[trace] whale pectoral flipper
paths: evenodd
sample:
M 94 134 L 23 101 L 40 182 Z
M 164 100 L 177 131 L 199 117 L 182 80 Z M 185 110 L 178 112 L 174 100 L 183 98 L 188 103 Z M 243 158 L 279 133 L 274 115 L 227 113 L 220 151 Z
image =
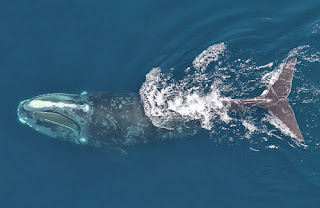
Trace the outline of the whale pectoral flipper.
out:
M 290 131 L 295 137 L 299 142 L 303 142 L 304 140 L 296 120 L 295 115 L 293 110 L 289 104 L 286 100 L 279 100 L 278 102 L 271 106 L 267 107 L 268 112 L 280 120 Z

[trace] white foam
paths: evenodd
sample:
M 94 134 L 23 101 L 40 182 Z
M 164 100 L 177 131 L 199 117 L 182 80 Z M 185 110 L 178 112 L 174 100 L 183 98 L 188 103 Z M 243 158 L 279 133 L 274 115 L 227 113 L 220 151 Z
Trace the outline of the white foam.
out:
M 304 45 L 293 49 L 290 51 L 286 60 L 287 60 L 293 57 L 298 57 L 301 59 L 311 63 L 316 62 L 320 62 L 320 52 L 316 52 L 314 51 L 319 49 L 315 49 L 311 47 L 309 46 L 311 45 Z
M 267 68 L 267 67 L 270 68 L 273 66 L 273 62 L 272 62 L 268 63 L 268 64 L 256 67 L 256 69 Z M 246 63 L 247 63 L 247 62 L 246 61 Z
M 273 149 L 278 149 L 279 147 L 280 146 L 270 145 L 268 146 L 266 146 L 266 148 Z
M 257 152 L 261 151 L 252 147 L 250 147 L 251 150 Z
M 192 74 L 189 74 L 181 80 L 174 80 L 171 73 L 162 73 L 160 68 L 153 68 L 146 76 L 146 80 L 143 84 L 140 90 L 140 96 L 143 102 L 145 113 L 151 120 L 155 126 L 168 129 L 173 129 L 176 123 L 186 122 L 194 120 L 200 121 L 202 127 L 209 130 L 213 128 L 213 120 L 217 118 L 224 122 L 228 123 L 231 119 L 227 114 L 227 110 L 223 103 L 226 98 L 222 97 L 217 87 L 211 84 L 209 92 L 204 92 L 205 89 L 202 84 L 208 85 L 211 81 L 212 75 L 202 73 L 210 63 L 218 59 L 218 55 L 223 53 L 226 48 L 225 43 L 221 43 L 209 47 L 209 48 L 196 57 L 193 63 L 194 68 L 202 71 L 202 72 L 196 71 Z
M 279 119 L 274 116 L 268 115 L 266 115 L 266 119 L 267 121 L 278 129 L 285 135 L 289 136 L 293 138 L 296 138 L 296 135 L 292 132 L 290 131 L 289 127 L 288 127 Z
M 252 133 L 256 131 L 257 131 L 257 127 L 255 126 L 254 125 L 254 124 L 247 122 L 249 121 L 243 120 L 242 121 L 242 125 L 248 130 L 249 130 L 250 133 Z
M 226 49 L 226 45 L 222 42 L 223 43 L 213 45 L 209 47 L 196 57 L 192 63 L 194 68 L 203 72 L 204 72 L 209 64 L 213 61 L 217 61 L 220 56 Z
M 320 52 L 319 52 L 312 54 L 308 56 L 303 56 L 302 58 L 307 61 L 312 63 L 313 62 L 320 62 Z
M 283 69 L 285 63 L 290 59 L 294 57 L 300 58 L 303 54 L 306 57 L 312 57 L 305 52 L 309 47 L 308 45 L 297 47 L 290 52 L 285 60 L 271 72 L 266 74 L 261 79 L 261 70 L 268 68 L 273 68 L 276 62 L 262 63 L 265 65 L 257 65 L 255 61 L 251 59 L 234 59 L 230 61 L 231 58 L 225 54 L 226 46 L 223 42 L 209 47 L 198 55 L 192 63 L 195 70 L 187 67 L 185 71 L 185 77 L 179 80 L 173 78 L 172 70 L 167 73 L 162 72 L 160 68 L 154 68 L 146 75 L 146 79 L 140 89 L 140 96 L 143 103 L 145 113 L 150 119 L 155 126 L 168 129 L 173 129 L 180 123 L 196 120 L 200 122 L 202 128 L 209 130 L 211 134 L 218 134 L 220 139 L 224 137 L 229 138 L 229 133 L 222 133 L 226 130 L 231 131 L 236 135 L 232 138 L 243 138 L 243 132 L 239 131 L 237 125 L 242 124 L 247 130 L 245 137 L 249 139 L 254 135 L 259 134 L 264 134 L 281 139 L 281 136 L 275 135 L 267 127 L 266 122 L 270 123 L 280 130 L 284 134 L 296 138 L 290 130 L 282 122 L 271 116 L 256 122 L 251 115 L 255 112 L 254 109 L 237 112 L 243 116 L 241 120 L 232 117 L 228 113 L 228 107 L 224 105 L 225 101 L 231 99 L 224 96 L 226 95 L 232 98 L 241 97 L 248 97 L 255 96 L 251 92 L 261 86 L 260 79 L 267 86 L 275 83 Z M 212 71 L 207 70 L 208 66 L 216 61 Z M 261 137 L 261 141 L 266 142 L 268 137 Z M 222 124 L 219 129 L 214 126 L 218 123 Z M 247 82 L 242 82 L 242 80 L 247 80 Z
M 264 83 L 270 86 L 272 86 L 278 79 L 282 71 L 285 64 L 283 63 L 281 63 L 278 68 L 270 72 L 265 74 L 266 75 L 263 75 L 261 79 L 262 83 Z
M 320 28 L 320 23 L 318 23 L 313 27 L 312 34 L 316 34 Z

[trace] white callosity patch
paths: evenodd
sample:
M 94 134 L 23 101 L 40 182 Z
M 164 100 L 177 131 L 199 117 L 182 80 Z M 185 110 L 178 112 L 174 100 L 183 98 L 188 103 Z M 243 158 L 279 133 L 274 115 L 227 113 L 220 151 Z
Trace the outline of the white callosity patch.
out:
M 79 137 L 79 141 L 82 145 L 83 144 L 87 143 L 87 139 L 83 137 L 81 137 L 80 139 Z
M 28 107 L 30 107 L 36 109 L 53 108 L 51 107 L 60 108 L 66 108 L 79 109 L 79 105 L 69 103 L 61 102 L 56 102 L 40 100 L 33 100 L 28 103 Z M 80 109 L 81 109 L 85 112 L 89 112 L 90 108 L 91 107 L 87 104 L 83 104 L 85 105 L 80 105 Z
M 25 121 L 27 120 L 22 119 L 24 118 L 19 117 L 19 121 L 24 124 L 28 123 Z
M 39 100 L 33 100 L 28 103 L 28 105 L 29 107 L 37 109 L 46 108 L 53 108 L 51 107 L 64 108 L 66 107 L 71 108 L 77 108 L 77 105 L 75 104 L 70 104 L 62 102 L 55 102 Z
M 83 108 L 82 108 L 84 112 L 89 112 L 90 110 L 90 106 L 88 104 L 84 104 Z

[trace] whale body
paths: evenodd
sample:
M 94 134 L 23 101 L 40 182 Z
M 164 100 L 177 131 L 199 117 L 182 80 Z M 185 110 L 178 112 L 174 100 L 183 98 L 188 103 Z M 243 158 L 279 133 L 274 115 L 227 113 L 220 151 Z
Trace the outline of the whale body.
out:
M 18 117 L 21 122 L 42 133 L 51 137 L 60 139 L 82 145 L 87 145 L 95 147 L 108 146 L 120 146 L 151 142 L 159 140 L 181 138 L 190 135 L 194 135 L 202 130 L 198 120 L 194 120 L 186 122 L 178 116 L 170 125 L 174 128 L 169 129 L 156 126 L 145 113 L 143 103 L 138 93 L 88 93 L 84 92 L 79 95 L 62 93 L 52 93 L 38 96 L 20 102 L 17 111 Z M 248 107 L 255 106 L 265 108 L 270 114 L 276 118 L 290 131 L 290 135 L 300 142 L 304 141 L 292 109 L 286 100 L 291 90 L 293 74 L 297 60 L 296 58 L 287 61 L 284 66 L 277 80 L 270 84 L 259 97 L 244 99 L 225 99 L 222 103 L 230 110 L 237 110 Z

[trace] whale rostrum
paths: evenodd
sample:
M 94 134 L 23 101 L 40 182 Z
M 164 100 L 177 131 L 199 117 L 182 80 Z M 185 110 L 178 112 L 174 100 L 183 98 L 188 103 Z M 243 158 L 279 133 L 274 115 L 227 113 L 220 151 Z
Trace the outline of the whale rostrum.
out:
M 49 136 L 78 144 L 99 147 L 104 145 L 111 146 L 118 146 L 129 145 L 173 138 L 177 138 L 195 134 L 202 130 L 198 120 L 194 120 L 186 122 L 178 119 L 173 125 L 173 129 L 166 129 L 155 126 L 149 118 L 145 115 L 143 103 L 138 93 L 88 93 L 84 92 L 79 95 L 74 94 L 54 93 L 42 95 L 20 102 L 17 111 L 18 117 L 21 122 L 42 133 Z M 295 115 L 287 100 L 287 98 L 291 90 L 293 74 L 297 60 L 298 59 L 294 58 L 284 64 L 282 70 L 277 79 L 269 84 L 260 96 L 254 98 L 244 99 L 228 99 L 223 101 L 223 105 L 230 110 L 236 110 L 248 107 L 255 106 L 264 108 L 287 128 L 291 136 L 300 142 L 304 142 L 304 140 L 296 120 Z

